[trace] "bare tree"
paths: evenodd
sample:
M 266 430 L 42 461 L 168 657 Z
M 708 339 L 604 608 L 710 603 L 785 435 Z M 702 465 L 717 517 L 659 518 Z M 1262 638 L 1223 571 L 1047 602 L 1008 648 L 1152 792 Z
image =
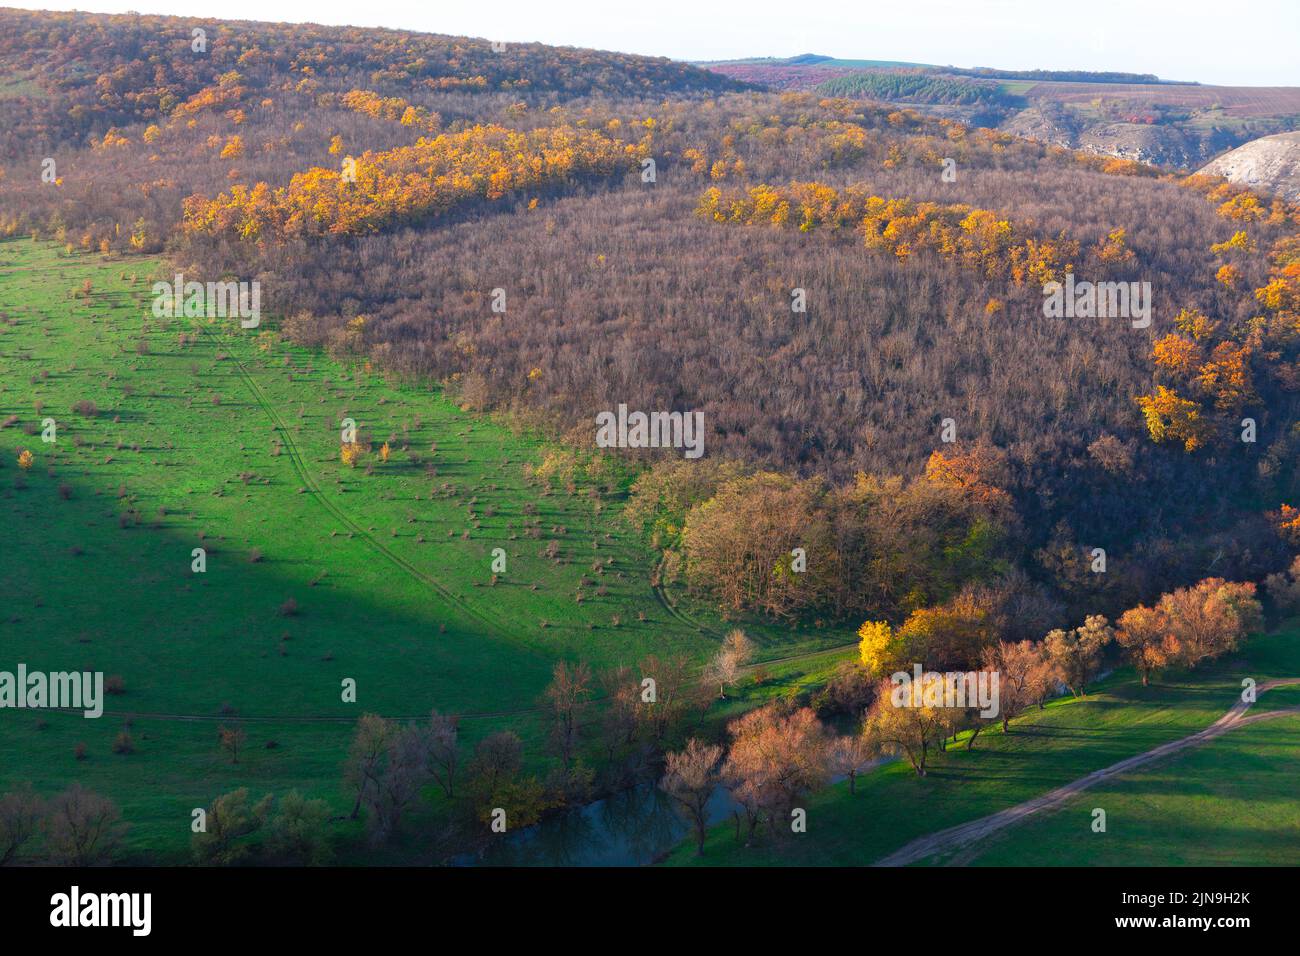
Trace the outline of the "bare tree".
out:
M 730 648 L 723 646 L 715 654 L 706 665 L 703 675 L 704 682 L 712 685 L 716 684 L 718 688 L 718 699 L 725 699 L 725 688 L 729 685 L 734 684 L 738 676 L 739 670 L 739 663 L 734 653 Z
M 809 707 L 786 712 L 780 705 L 770 705 L 750 712 L 731 723 L 728 730 L 734 740 L 723 768 L 723 778 L 748 815 L 750 838 L 764 816 L 773 821 L 783 812 L 788 812 L 802 796 L 824 784 L 828 775 L 827 752 L 828 743 L 824 728 Z
M 1046 658 L 1042 646 L 1029 640 L 1015 643 L 1001 642 L 984 650 L 984 669 L 998 673 L 998 716 L 1005 734 L 1009 729 L 1009 722 L 1045 695 L 1052 680 L 1052 666 Z M 969 743 L 973 745 L 974 735 Z
M 591 668 L 585 661 L 570 665 L 565 662 L 558 662 L 554 665 L 552 680 L 544 695 L 553 717 L 552 738 L 567 770 L 570 766 L 578 743 L 579 731 L 579 720 L 591 691 Z
M 345 765 L 345 781 L 355 794 L 355 802 L 349 818 L 355 820 L 358 816 L 367 791 L 371 788 L 381 773 L 390 742 L 396 731 L 392 723 L 377 715 L 364 713 L 358 720 Z
M 479 742 L 466 770 L 476 792 L 484 799 L 490 798 L 516 775 L 522 766 L 522 741 L 513 731 L 501 731 L 487 736 Z
M 246 741 L 246 733 L 238 723 L 228 727 L 222 724 L 218 729 L 218 741 L 221 748 L 230 756 L 232 764 L 237 764 L 239 755 Z
M 850 781 L 850 795 L 856 794 L 856 780 L 859 774 L 871 764 L 874 754 L 871 742 L 860 733 L 835 738 L 829 750 L 830 767 L 833 773 L 846 777 Z
M 32 790 L 30 783 L 25 783 L 18 789 L 0 796 L 0 866 L 8 865 L 15 859 L 22 848 L 39 830 L 41 821 L 46 811 L 45 801 Z
M 708 683 L 716 683 L 719 688 L 719 699 L 725 699 L 725 688 L 738 680 L 742 668 L 752 658 L 754 651 L 753 644 L 743 630 L 737 628 L 730 631 L 726 636 L 720 648 L 706 666 L 704 679 Z
M 125 830 L 118 807 L 107 798 L 83 789 L 79 783 L 75 783 L 53 799 L 46 823 L 46 842 L 52 859 L 57 863 L 79 866 L 90 866 L 106 861 L 116 849 Z
M 666 755 L 665 772 L 659 786 L 671 799 L 694 830 L 697 855 L 702 855 L 706 833 L 708 803 L 719 781 L 718 765 L 722 755 L 722 747 L 702 743 L 695 738 L 690 738 L 684 750 Z
M 426 734 L 427 756 L 428 769 L 449 800 L 454 796 L 454 787 L 459 758 L 458 719 L 453 715 L 441 715 L 436 710 L 432 712 Z
M 642 700 L 637 715 L 650 739 L 657 747 L 693 707 L 698 697 L 707 697 L 707 692 L 702 693 L 690 661 L 685 655 L 678 654 L 661 658 L 653 654 L 642 661 L 639 668 L 643 681 L 648 678 L 653 681 L 654 692 L 652 700 Z
M 406 809 L 417 796 L 428 775 L 427 767 L 428 749 L 427 738 L 423 729 L 415 725 L 407 725 L 390 734 L 379 772 L 371 776 L 364 791 L 365 802 L 368 810 L 367 824 L 373 841 L 380 842 L 387 839 L 395 832 Z

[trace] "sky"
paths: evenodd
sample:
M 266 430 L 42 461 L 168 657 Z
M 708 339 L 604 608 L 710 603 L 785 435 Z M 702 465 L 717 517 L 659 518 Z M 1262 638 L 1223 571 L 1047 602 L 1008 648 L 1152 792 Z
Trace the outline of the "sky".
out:
M 377 26 L 517 42 L 533 41 L 693 60 L 815 53 L 845 58 L 897 60 L 959 66 L 992 66 L 1004 69 L 1075 69 L 1154 73 L 1162 78 L 1225 85 L 1300 86 L 1300 0 L 1112 0 L 693 0 L 492 0 L 488 2 L 405 0 L 195 0 L 0 0 L 0 4 L 35 9 L 74 9 L 108 13 L 135 12 L 215 18 Z

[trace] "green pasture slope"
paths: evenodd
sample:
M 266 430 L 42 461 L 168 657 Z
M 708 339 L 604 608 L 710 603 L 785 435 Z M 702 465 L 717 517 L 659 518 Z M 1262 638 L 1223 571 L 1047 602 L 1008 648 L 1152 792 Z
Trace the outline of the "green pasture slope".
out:
M 1300 810 L 1297 806 L 1300 776 L 1300 716 L 1289 716 L 1249 725 L 1087 790 L 1057 810 L 984 840 L 964 862 L 973 865 L 1023 866 L 1080 865 L 1121 866 L 1138 865 L 1178 866 L 1295 865 L 1300 862 Z M 1106 832 L 1092 831 L 1094 808 L 1106 811 Z
M 0 670 L 95 670 L 122 677 L 125 687 L 98 721 L 50 711 L 0 710 L 0 793 L 24 779 L 50 794 L 76 781 L 116 799 L 129 823 L 128 858 L 143 862 L 185 859 L 191 809 L 241 785 L 257 794 L 297 789 L 346 809 L 340 769 L 355 718 L 362 712 L 421 719 L 432 709 L 461 714 L 465 742 L 507 727 L 520 733 L 533 760 L 541 760 L 543 731 L 534 708 L 555 661 L 585 659 L 596 668 L 677 650 L 703 660 L 720 639 L 722 623 L 665 603 L 649 585 L 654 556 L 618 519 L 626 474 L 596 510 L 584 488 L 544 492 L 523 471 L 546 454 L 540 441 L 462 411 L 435 388 L 394 382 L 285 343 L 265 315 L 259 329 L 242 330 L 235 319 L 157 319 L 150 315 L 151 283 L 168 271 L 157 261 L 64 255 L 56 246 L 23 240 L 0 243 L 0 571 L 5 600 L 0 619 Z M 797 683 L 836 658 L 817 652 L 849 641 L 852 635 L 753 627 L 762 659 L 808 658 L 772 666 L 774 686 Z M 349 469 L 338 460 L 342 418 L 352 417 L 376 448 L 390 438 L 392 458 Z M 249 734 L 237 765 L 217 748 L 216 728 L 234 712 Z M 115 755 L 111 743 L 129 720 L 135 752 Z M 491 585 L 491 551 L 506 549 L 508 569 Z M 357 681 L 357 703 L 342 702 L 341 681 Z M 40 440 L 44 418 L 56 419 L 57 442 Z M 193 573 L 191 552 L 206 548 L 206 573 Z M 36 459 L 26 472 L 16 463 L 21 448 Z M 96 403 L 94 416 L 73 411 L 83 400 Z
M 856 796 L 849 796 L 847 784 L 834 785 L 808 799 L 807 834 L 765 839 L 753 848 L 739 845 L 729 824 L 711 829 L 703 857 L 696 858 L 693 845 L 680 844 L 666 860 L 669 865 L 868 865 L 919 837 L 1005 809 L 1135 754 L 1206 728 L 1239 699 L 1242 678 L 1300 677 L 1300 621 L 1252 641 L 1230 659 L 1192 674 L 1169 674 L 1144 689 L 1129 668 L 1110 676 L 1081 699 L 1059 699 L 1014 721 L 1007 736 L 997 730 L 980 735 L 973 750 L 958 748 L 937 756 L 922 779 L 900 760 L 880 767 L 858 781 Z M 1300 858 L 1300 717 L 1280 717 L 1241 728 L 1090 789 L 1059 810 L 1034 817 L 966 851 L 958 862 L 998 865 L 1293 864 Z M 1256 706 L 1265 709 L 1300 704 L 1292 688 L 1278 688 L 1261 695 Z M 1092 833 L 1092 808 L 1108 810 L 1108 832 Z

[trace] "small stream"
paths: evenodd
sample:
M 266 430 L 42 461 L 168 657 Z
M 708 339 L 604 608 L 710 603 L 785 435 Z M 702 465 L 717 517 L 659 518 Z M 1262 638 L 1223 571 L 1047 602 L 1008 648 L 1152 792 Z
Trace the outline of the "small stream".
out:
M 691 834 L 691 829 L 674 810 L 672 801 L 654 784 L 644 784 L 600 800 L 547 817 L 539 823 L 507 835 L 476 856 L 467 854 L 454 860 L 456 866 L 637 866 L 650 864 Z M 740 807 L 723 786 L 716 787 L 706 808 L 709 827 L 729 820 Z M 865 773 L 895 758 L 874 761 L 862 771 Z M 834 776 L 829 784 L 841 783 L 846 777 Z
M 481 866 L 634 866 L 648 864 L 689 835 L 690 829 L 674 811 L 671 801 L 654 784 L 645 784 L 549 817 L 537 824 L 506 835 L 478 855 L 456 859 L 458 865 Z M 717 787 L 707 807 L 710 825 L 729 819 L 735 804 L 724 788 Z
M 654 784 L 644 784 L 597 801 L 557 813 L 532 826 L 505 835 L 477 855 L 467 854 L 452 861 L 461 866 L 637 866 L 650 864 L 690 834 L 690 827 L 675 813 L 671 800 Z M 710 826 L 729 820 L 738 806 L 724 787 L 716 787 L 708 805 L 708 822 Z M 896 758 L 874 760 L 862 773 Z M 1112 672 L 1108 670 L 1092 679 L 1095 684 Z M 830 782 L 837 783 L 846 778 L 837 775 Z M 1058 687 L 1058 695 L 1069 692 L 1062 686 Z

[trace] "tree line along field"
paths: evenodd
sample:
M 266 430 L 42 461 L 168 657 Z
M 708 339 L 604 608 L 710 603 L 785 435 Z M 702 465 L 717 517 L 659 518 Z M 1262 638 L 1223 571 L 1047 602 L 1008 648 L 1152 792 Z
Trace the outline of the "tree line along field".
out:
M 859 776 L 852 796 L 847 782 L 836 783 L 807 798 L 807 834 L 759 833 L 756 840 L 738 839 L 732 821 L 711 827 L 702 855 L 684 842 L 664 862 L 672 866 L 860 866 L 873 864 L 915 839 L 1011 807 L 1129 757 L 1203 730 L 1221 716 L 1241 694 L 1243 676 L 1263 681 L 1300 676 L 1300 631 L 1293 619 L 1269 635 L 1250 640 L 1236 655 L 1200 672 L 1172 672 L 1144 688 L 1129 667 L 1119 669 L 1080 698 L 1061 697 L 1012 721 L 1009 733 L 987 729 L 969 751 L 961 740 L 939 754 L 923 778 L 900 758 Z M 1293 789 L 1299 713 L 1243 727 L 1095 785 L 1070 800 L 963 848 L 917 861 L 923 864 L 1015 866 L 1290 865 L 1300 850 L 1300 812 Z M 1300 700 L 1293 685 L 1263 692 L 1254 708 L 1293 708 Z M 1107 832 L 1097 833 L 1091 828 L 1094 807 L 1107 811 Z
M 524 738 L 532 766 L 545 766 L 545 728 L 535 710 L 556 659 L 585 660 L 597 668 L 680 652 L 699 663 L 717 643 L 719 622 L 705 614 L 697 625 L 670 611 L 650 585 L 654 558 L 619 520 L 622 478 L 613 474 L 594 496 L 526 480 L 524 468 L 545 458 L 540 442 L 464 412 L 436 391 L 397 384 L 283 342 L 270 319 L 251 331 L 232 320 L 155 319 L 149 313 L 158 262 L 64 255 L 50 244 L 0 243 L 1 485 L 8 531 L 1 555 L 9 600 L 1 630 L 4 658 L 42 670 L 91 669 L 122 678 L 122 692 L 107 697 L 105 716 L 6 710 L 0 729 L 5 788 L 26 779 L 46 793 L 75 780 L 118 801 L 130 828 L 126 847 L 149 861 L 185 859 L 190 810 L 242 785 L 257 793 L 294 789 L 343 805 L 341 769 L 353 724 L 361 712 L 423 720 L 432 708 L 461 715 L 465 746 L 495 730 L 512 729 Z M 750 629 L 763 658 L 786 658 L 846 643 L 848 635 L 759 626 Z M 350 416 L 376 450 L 354 469 L 339 461 L 339 427 Z M 218 726 L 242 725 L 249 737 L 236 765 L 217 745 Z M 774 666 L 768 694 L 802 678 L 800 664 Z M 507 549 L 507 570 L 491 585 L 494 547 Z M 126 727 L 135 752 L 114 754 L 113 741 Z M 342 679 L 357 681 L 357 704 L 341 702 Z M 40 441 L 43 418 L 55 418 L 57 442 Z M 206 549 L 206 573 L 191 571 L 195 547 Z M 21 448 L 35 455 L 29 470 L 16 465 Z M 808 667 L 825 667 L 832 658 L 812 653 Z M 392 445 L 388 462 L 378 460 L 383 441 Z

